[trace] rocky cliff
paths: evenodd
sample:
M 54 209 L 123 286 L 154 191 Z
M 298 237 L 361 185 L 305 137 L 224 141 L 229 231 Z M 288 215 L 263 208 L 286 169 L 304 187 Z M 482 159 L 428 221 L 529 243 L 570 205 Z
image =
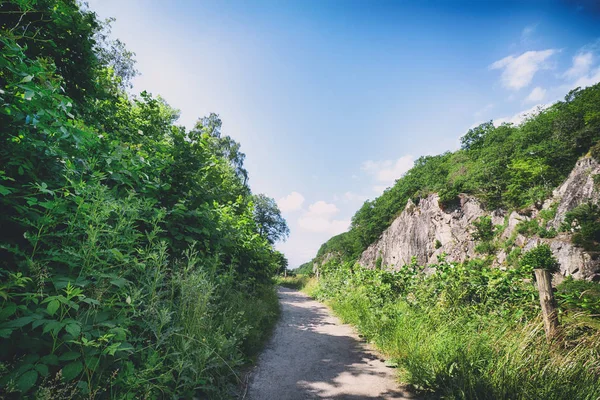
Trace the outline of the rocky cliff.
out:
M 571 243 L 571 236 L 570 232 L 560 233 L 553 238 L 541 238 L 535 235 L 526 236 L 517 232 L 517 226 L 520 222 L 538 218 L 541 210 L 556 209 L 555 217 L 547 222 L 547 227 L 558 229 L 564 220 L 566 213 L 582 203 L 592 201 L 597 203 L 600 198 L 600 194 L 594 182 L 594 176 L 600 174 L 600 165 L 591 158 L 587 157 L 580 160 L 564 183 L 554 191 L 552 197 L 546 201 L 540 210 L 533 208 L 520 213 L 497 210 L 490 212 L 485 210 L 476 198 L 464 195 L 460 197 L 460 206 L 450 210 L 443 210 L 439 204 L 437 195 L 433 194 L 421 200 L 418 205 L 409 201 L 405 209 L 383 233 L 379 240 L 366 249 L 359 260 L 360 264 L 369 267 L 375 267 L 381 257 L 381 265 L 394 269 L 398 269 L 409 263 L 414 256 L 421 265 L 436 263 L 438 255 L 445 253 L 448 261 L 462 261 L 466 259 L 480 256 L 475 250 L 477 243 L 473 237 L 473 222 L 480 217 L 490 215 L 494 225 L 502 226 L 502 232 L 496 239 L 497 244 L 510 241 L 512 247 L 518 247 L 525 251 L 542 242 L 548 243 L 560 264 L 561 276 L 572 276 L 578 279 L 600 280 L 600 261 L 598 254 L 587 252 Z M 507 263 L 507 251 L 501 245 L 495 255 L 495 264 L 501 266 Z

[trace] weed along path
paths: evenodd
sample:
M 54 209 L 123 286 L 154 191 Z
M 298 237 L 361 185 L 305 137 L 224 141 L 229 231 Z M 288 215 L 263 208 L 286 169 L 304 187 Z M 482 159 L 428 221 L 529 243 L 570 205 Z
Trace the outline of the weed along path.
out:
M 412 398 L 410 394 L 400 389 L 395 379 L 394 369 L 386 367 L 381 359 L 355 334 L 350 326 L 342 324 L 324 305 L 297 291 L 280 287 L 279 294 L 282 314 L 270 341 L 258 360 L 257 366 L 252 373 L 245 399 L 256 400 L 339 399 L 357 400 L 362 399 L 405 399 Z

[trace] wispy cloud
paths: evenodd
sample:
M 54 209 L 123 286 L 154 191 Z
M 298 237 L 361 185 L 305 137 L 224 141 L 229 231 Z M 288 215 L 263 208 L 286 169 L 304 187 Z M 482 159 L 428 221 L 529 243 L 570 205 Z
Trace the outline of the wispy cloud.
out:
M 345 192 L 342 198 L 344 202 L 349 203 L 362 203 L 368 199 L 368 196 L 363 195 L 350 191 L 346 192 Z
M 568 79 L 577 79 L 588 74 L 593 63 L 593 52 L 586 52 L 584 53 L 580 53 L 574 56 L 572 62 L 571 68 L 564 73 L 564 77 Z
M 541 87 L 535 87 L 525 99 L 524 102 L 527 103 L 539 103 L 543 101 L 546 98 L 547 90 Z
M 529 25 L 524 28 L 521 33 L 521 39 L 523 42 L 528 41 L 535 32 L 537 28 L 538 24 L 537 23 L 535 24 Z
M 488 104 L 476 112 L 474 114 L 475 117 L 481 117 L 486 114 L 491 110 L 494 108 L 494 104 Z
M 548 58 L 557 52 L 556 48 L 539 51 L 528 51 L 518 56 L 512 55 L 506 57 L 493 63 L 488 67 L 492 70 L 498 69 L 502 70 L 501 80 L 504 87 L 513 90 L 518 90 L 528 86 L 537 72 L 541 69 L 549 68 L 546 62 Z
M 295 211 L 301 209 L 305 199 L 302 194 L 295 191 L 284 197 L 277 200 L 277 204 L 279 208 L 282 212 L 288 212 Z
M 373 161 L 371 160 L 367 161 L 362 164 L 361 169 L 374 176 L 377 181 L 390 184 L 400 177 L 412 167 L 414 163 L 414 159 L 412 155 L 406 155 L 396 160 Z
M 530 117 L 538 114 L 545 109 L 549 107 L 549 104 L 536 104 L 536 105 L 525 110 L 523 110 L 511 116 L 507 117 L 498 118 L 493 121 L 495 126 L 499 126 L 504 123 L 511 123 L 515 125 L 519 125 L 520 124 Z

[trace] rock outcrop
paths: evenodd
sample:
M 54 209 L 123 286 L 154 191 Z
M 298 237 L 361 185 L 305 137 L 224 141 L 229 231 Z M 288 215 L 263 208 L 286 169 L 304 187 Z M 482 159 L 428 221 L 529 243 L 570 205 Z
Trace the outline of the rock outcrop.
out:
M 443 210 L 439 204 L 439 198 L 435 193 L 419 201 L 418 206 L 410 201 L 405 209 L 389 228 L 384 231 L 379 240 L 367 248 L 360 257 L 359 264 L 373 268 L 381 257 L 381 264 L 392 269 L 398 269 L 410 262 L 414 256 L 420 265 L 435 264 L 438 256 L 445 253 L 447 261 L 460 261 L 479 256 L 475 250 L 477 243 L 473 237 L 473 222 L 482 216 L 489 215 L 495 225 L 501 225 L 505 227 L 498 240 L 502 241 L 514 237 L 514 245 L 520 247 L 525 251 L 541 243 L 548 243 L 559 262 L 562 276 L 572 276 L 577 279 L 600 280 L 600 260 L 597 254 L 587 252 L 571 243 L 570 233 L 561 233 L 553 238 L 525 237 L 515 231 L 519 223 L 537 217 L 539 210 L 531 209 L 525 214 L 513 212 L 507 214 L 504 210 L 486 211 L 476 198 L 464 195 L 460 196 L 460 206 L 450 210 Z M 543 209 L 556 208 L 556 214 L 553 220 L 548 222 L 548 227 L 560 228 L 567 212 L 580 204 L 591 201 L 598 202 L 600 195 L 594 182 L 594 175 L 600 174 L 600 165 L 593 159 L 587 157 L 580 160 L 564 183 L 553 192 L 553 196 L 544 203 Z M 496 254 L 495 265 L 502 265 L 507 263 L 507 254 L 502 250 Z

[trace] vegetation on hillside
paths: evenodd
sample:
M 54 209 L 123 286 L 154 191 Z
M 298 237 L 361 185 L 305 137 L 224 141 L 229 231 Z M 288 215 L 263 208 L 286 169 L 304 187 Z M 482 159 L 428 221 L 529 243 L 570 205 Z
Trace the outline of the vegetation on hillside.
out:
M 128 95 L 129 79 L 136 75 L 132 54 L 107 36 L 108 26 L 74 0 L 21 0 L 0 2 L 0 227 L 0 397 L 29 398 L 159 398 L 226 397 L 239 380 L 237 372 L 259 345 L 279 312 L 271 278 L 286 260 L 271 244 L 287 235 L 287 226 L 270 198 L 251 194 L 239 144 L 221 133 L 221 120 L 214 114 L 202 119 L 190 131 L 176 124 L 178 113 L 161 98 L 144 92 L 137 96 Z
M 491 121 L 470 130 L 461 138 L 461 149 L 435 156 L 425 156 L 418 159 L 409 171 L 375 200 L 366 201 L 353 217 L 350 231 L 332 238 L 320 248 L 317 257 L 330 253 L 338 253 L 345 260 L 354 260 L 369 245 L 375 241 L 381 234 L 404 209 L 409 199 L 415 202 L 431 193 L 439 193 L 442 207 L 451 208 L 457 204 L 459 194 L 464 193 L 476 196 L 486 208 L 522 209 L 532 205 L 540 206 L 554 188 L 564 180 L 575 164 L 578 158 L 589 151 L 600 138 L 600 84 L 591 87 L 571 91 L 564 100 L 530 117 L 521 126 L 506 123 L 496 127 Z
M 517 233 L 551 239 L 559 233 L 549 223 L 556 215 L 557 204 L 541 210 L 541 206 L 553 189 L 565 179 L 579 158 L 589 152 L 596 160 L 600 158 L 600 84 L 588 88 L 573 90 L 560 102 L 529 118 L 521 125 L 485 123 L 469 131 L 461 140 L 461 149 L 436 156 L 421 157 L 410 170 L 378 198 L 364 203 L 354 216 L 350 231 L 333 237 L 322 245 L 312 263 L 319 265 L 319 282 L 300 277 L 287 284 L 294 286 L 308 286 L 312 295 L 328 302 L 343 320 L 356 326 L 360 332 L 398 365 L 401 380 L 417 388 L 446 398 L 465 399 L 597 399 L 600 395 L 600 283 L 567 279 L 558 286 L 556 296 L 560 306 L 561 336 L 551 344 L 547 344 L 541 322 L 538 295 L 533 282 L 533 268 L 545 268 L 555 273 L 559 266 L 546 243 L 525 252 L 515 242 Z M 381 234 L 404 209 L 409 200 L 418 204 L 420 199 L 434 192 L 440 194 L 440 207 L 451 210 L 459 205 L 459 194 L 464 193 L 477 197 L 487 209 L 521 210 L 534 206 L 540 210 L 535 219 L 520 222 L 510 237 L 501 237 L 508 224 L 494 226 L 491 217 L 485 216 L 473 221 L 472 232 L 479 258 L 460 263 L 447 263 L 442 256 L 436 265 L 428 265 L 428 274 L 415 262 L 394 271 L 387 270 L 380 257 L 371 271 L 356 263 L 362 251 L 379 238 Z M 600 242 L 600 214 L 597 204 L 583 204 L 568 212 L 561 230 L 570 232 L 573 244 L 597 252 Z M 508 266 L 491 268 L 493 256 L 501 247 L 506 251 Z

